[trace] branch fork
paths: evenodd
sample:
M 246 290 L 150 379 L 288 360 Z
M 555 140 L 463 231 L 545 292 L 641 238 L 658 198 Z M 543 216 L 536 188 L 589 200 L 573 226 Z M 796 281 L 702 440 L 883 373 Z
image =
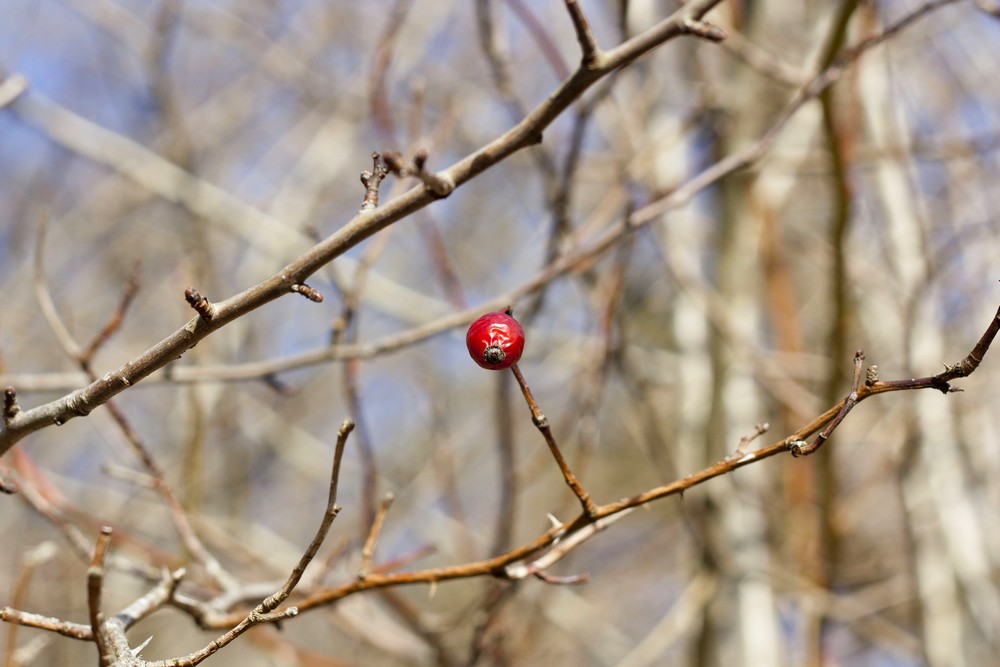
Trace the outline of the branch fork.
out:
M 392 173 L 401 178 L 408 176 L 413 176 L 419 179 L 437 198 L 444 198 L 450 195 L 456 186 L 454 180 L 445 173 L 439 174 L 429 171 L 425 167 L 428 156 L 427 150 L 422 148 L 417 150 L 409 165 L 398 151 L 387 151 L 384 156 L 385 162 Z

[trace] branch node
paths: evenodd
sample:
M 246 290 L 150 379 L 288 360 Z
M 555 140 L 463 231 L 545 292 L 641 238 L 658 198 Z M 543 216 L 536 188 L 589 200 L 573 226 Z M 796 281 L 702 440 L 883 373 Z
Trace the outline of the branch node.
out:
M 193 287 L 190 287 L 185 290 L 185 298 L 189 304 L 199 315 L 204 321 L 209 321 L 215 316 L 215 307 L 208 299 L 204 297 Z
M 725 459 L 728 462 L 735 461 L 743 458 L 750 443 L 764 433 L 769 429 L 769 423 L 763 422 L 755 425 L 753 434 L 742 436 L 734 453 Z
M 571 18 L 581 50 L 581 64 L 584 69 L 592 70 L 596 68 L 600 60 L 600 51 L 587 19 L 577 0 L 566 0 L 566 6 Z
M 803 440 L 792 440 L 787 443 L 787 449 L 789 450 L 793 457 L 798 457 L 808 455 L 811 451 L 807 442 Z
M 16 391 L 12 386 L 7 386 L 4 391 L 4 398 L 3 417 L 5 422 L 9 422 L 15 418 L 20 411 L 20 408 L 17 402 Z
M 383 161 L 380 155 L 377 151 L 373 151 L 371 155 L 373 163 L 373 167 L 371 171 L 366 170 L 361 172 L 360 179 L 365 188 L 365 193 L 362 205 L 360 211 L 368 211 L 376 209 L 379 204 L 379 192 L 380 186 L 385 177 L 389 174 L 389 169 Z
M 293 284 L 290 288 L 292 292 L 298 293 L 310 300 L 316 303 L 322 303 L 324 300 L 323 294 L 319 291 L 303 283 L 304 284 Z
M 456 187 L 454 180 L 451 176 L 433 173 L 425 168 L 429 156 L 426 148 L 419 148 L 408 166 L 399 151 L 386 151 L 384 155 L 384 161 L 390 171 L 399 178 L 413 176 L 421 180 L 428 189 L 437 197 L 444 198 L 450 195 Z
M 720 27 L 709 23 L 691 18 L 688 18 L 683 21 L 682 26 L 684 32 L 704 39 L 711 42 L 718 43 L 723 41 L 729 37 L 726 31 Z

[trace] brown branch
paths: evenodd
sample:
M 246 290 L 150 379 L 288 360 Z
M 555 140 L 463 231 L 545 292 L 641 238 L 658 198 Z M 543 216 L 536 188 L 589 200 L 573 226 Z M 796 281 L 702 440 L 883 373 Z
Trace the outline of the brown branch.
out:
M 324 362 L 370 358 L 411 345 L 470 322 L 485 310 L 497 309 L 543 287 L 557 277 L 572 271 L 615 246 L 628 230 L 642 227 L 660 219 L 663 213 L 687 204 L 696 195 L 725 177 L 751 164 L 761 157 L 795 113 L 839 79 L 846 67 L 866 52 L 933 10 L 958 0 L 937 0 L 919 8 L 882 32 L 847 50 L 800 89 L 763 135 L 740 151 L 725 158 L 678 187 L 634 212 L 623 225 L 604 230 L 586 247 L 553 261 L 527 282 L 482 304 L 374 342 L 321 348 L 283 358 L 237 365 L 190 367 L 172 367 L 171 374 L 157 373 L 149 381 L 183 383 L 213 381 L 225 382 L 255 379 Z M 194 338 L 189 347 L 225 324 L 282 294 L 270 294 L 270 289 L 282 289 L 276 279 L 287 282 L 289 274 L 283 273 L 227 301 L 227 322 L 217 322 L 210 328 L 196 327 L 191 323 L 119 370 L 66 397 L 31 410 L 6 430 L 0 429 L 0 454 L 26 435 L 45 427 L 59 419 L 63 422 L 77 415 L 66 413 L 66 404 L 73 395 L 83 392 L 93 396 L 96 405 L 127 388 L 133 381 L 145 378 L 187 349 L 184 342 Z M 54 373 L 50 375 L 5 376 L 6 383 L 41 391 L 64 390 L 78 384 L 85 376 Z M 285 270 L 300 266 L 307 260 L 334 246 L 333 240 L 348 233 L 341 230 Z M 392 208 L 395 215 L 417 191 L 412 190 L 377 212 L 381 216 Z M 500 160 L 493 151 L 514 129 L 479 152 L 482 160 Z M 446 171 L 457 173 L 470 163 L 471 156 Z M 397 219 L 383 223 L 376 217 L 369 222 L 381 229 Z M 349 226 L 365 226 L 369 221 L 356 218 Z M 636 37 L 628 42 L 635 49 L 644 48 L 645 42 L 636 43 Z M 426 205 L 430 200 L 411 204 L 416 208 Z M 527 117 L 518 127 L 529 123 Z M 173 353 L 166 362 L 162 357 Z M 457 186 L 469 178 L 456 181 Z M 537 110 L 529 118 L 536 119 Z
M 571 18 L 581 50 L 581 66 L 586 69 L 593 67 L 598 61 L 600 57 L 600 49 L 592 32 L 588 21 L 577 0 L 566 0 L 566 6 Z
M 20 411 L 17 401 L 16 390 L 12 387 L 5 387 L 4 394 L 3 417 L 4 422 L 9 422 L 15 418 Z
M 124 321 L 125 315 L 133 302 L 139 288 L 138 273 L 138 264 L 134 269 L 120 299 L 118 306 L 112 316 L 101 330 L 81 352 L 80 363 L 89 365 L 97 351 L 119 330 Z
M 466 564 L 399 573 L 373 573 L 342 585 L 313 592 L 296 603 L 300 612 L 327 605 L 359 592 L 403 585 L 433 584 L 444 581 L 486 576 L 517 580 L 545 569 L 591 537 L 640 507 L 657 500 L 676 495 L 717 477 L 730 473 L 737 469 L 793 450 L 809 437 L 835 421 L 852 397 L 848 396 L 785 438 L 738 457 L 729 457 L 674 482 L 598 507 L 591 514 L 585 510 L 573 520 L 555 525 L 535 539 L 496 557 Z M 982 360 L 1000 328 L 1000 307 L 996 315 L 979 341 L 967 357 L 941 374 L 915 380 L 892 382 L 877 382 L 871 386 L 860 384 L 860 371 L 856 371 L 856 404 L 876 394 L 925 388 L 941 389 L 941 384 L 966 375 L 962 364 L 972 358 Z M 196 617 L 204 627 L 227 627 L 239 622 L 241 615 L 204 615 Z M 529 563 L 521 562 L 538 554 L 544 554 Z
M 376 514 L 369 531 L 362 550 L 362 561 L 358 576 L 359 578 L 364 579 L 371 572 L 375 546 L 380 535 L 387 514 L 393 502 L 394 498 L 393 493 L 388 493 L 384 497 Z
M 87 573 L 88 608 L 91 631 L 98 650 L 100 667 L 109 667 L 112 663 L 112 656 L 109 650 L 107 638 L 103 630 L 104 621 L 101 606 L 102 591 L 105 562 L 113 530 L 110 526 L 105 526 L 101 529 Z
M 408 191 L 375 211 L 364 211 L 325 240 L 267 280 L 218 304 L 216 315 L 211 322 L 193 320 L 121 368 L 64 397 L 24 412 L 0 427 L 0 455 L 24 437 L 47 426 L 61 424 L 84 413 L 75 409 L 80 405 L 97 406 L 179 357 L 201 340 L 236 319 L 289 292 L 292 287 L 358 243 L 435 200 L 433 194 L 422 187 Z M 684 33 L 683 21 L 700 18 L 722 0 L 700 0 L 690 3 L 669 18 L 602 55 L 595 69 L 575 71 L 554 93 L 512 129 L 442 172 L 459 186 L 523 148 L 539 141 L 542 131 L 597 80 L 621 66 L 628 64 L 666 41 Z M 663 198 L 645 207 L 630 218 L 629 224 L 637 227 L 690 200 L 696 193 L 759 158 L 796 111 L 840 77 L 845 67 L 866 51 L 933 10 L 958 0 L 936 0 L 918 8 L 878 35 L 862 41 L 816 77 L 789 104 L 767 132 L 745 150 L 726 158 Z M 608 231 L 592 245 L 591 252 L 599 253 L 613 244 L 621 230 Z M 558 262 L 547 270 L 554 276 L 568 269 L 567 262 Z
M 35 572 L 40 565 L 52 559 L 56 554 L 56 548 L 53 542 L 47 541 L 24 553 L 20 571 L 15 581 L 10 598 L 10 607 L 17 608 L 22 606 L 30 582 Z M 7 633 L 7 639 L 3 665 L 7 667 L 15 667 L 14 657 L 17 646 L 17 624 L 12 624 Z
M 785 86 L 800 87 L 804 84 L 806 77 L 801 71 L 745 38 L 740 32 L 731 32 L 723 42 L 723 47 L 728 50 L 752 69 Z
M 70 638 L 85 641 L 95 641 L 91 626 L 83 624 L 67 622 L 60 619 L 22 611 L 9 607 L 2 607 L 0 611 L 0 621 L 48 631 Z
M 156 460 L 115 402 L 109 399 L 106 404 L 108 411 L 124 437 L 146 470 L 155 481 L 155 488 L 160 494 L 181 540 L 190 553 L 202 564 L 209 575 L 224 589 L 232 589 L 236 584 L 235 579 L 225 571 L 220 562 L 209 552 L 195 532 L 185 511 Z M 57 312 L 44 278 L 44 244 L 46 229 L 46 221 L 43 217 L 40 221 L 35 260 L 35 292 L 50 328 L 55 332 L 67 356 L 76 361 L 92 382 L 97 380 L 90 366 L 89 354 L 82 351 Z M 192 288 L 185 290 L 185 298 L 205 322 L 212 321 L 217 308 Z M 76 415 L 87 415 L 93 408 L 86 403 L 84 396 L 78 393 L 73 395 L 67 407 Z M 106 326 L 90 346 L 90 350 L 96 350 L 102 341 L 118 327 Z M 131 298 L 128 289 L 118 311 L 123 315 Z
M 574 475 L 563 456 L 551 431 L 551 426 L 535 400 L 516 362 L 511 368 L 524 396 L 532 415 L 533 422 L 542 435 L 563 475 L 565 482 L 576 495 L 582 506 L 586 516 L 592 516 L 596 513 L 597 507 L 593 500 Z
M 48 426 L 61 423 L 80 415 L 72 407 L 81 403 L 95 408 L 179 357 L 201 340 L 233 321 L 289 292 L 291 285 L 304 283 L 306 278 L 357 244 L 436 200 L 437 196 L 424 186 L 414 188 L 374 210 L 366 208 L 330 236 L 270 278 L 216 305 L 215 314 L 209 322 L 201 318 L 193 320 L 115 371 L 104 375 L 87 386 L 61 398 L 21 413 L 18 417 L 0 427 L 0 455 L 26 436 Z M 690 18 L 699 19 L 722 0 L 695 0 L 649 30 L 602 54 L 594 68 L 575 72 L 513 128 L 440 173 L 458 187 L 520 150 L 540 141 L 542 132 L 591 86 L 612 71 L 630 63 L 665 42 L 684 34 L 683 22 Z M 372 193 L 366 185 L 366 202 Z
M 694 19 L 690 19 L 684 22 L 684 29 L 690 34 L 715 43 L 722 42 L 728 38 L 727 32 L 722 28 L 706 22 Z
M 374 152 L 370 155 L 373 161 L 373 169 L 370 171 L 366 170 L 361 172 L 360 179 L 365 188 L 365 193 L 362 205 L 359 211 L 362 213 L 376 209 L 379 205 L 380 186 L 385 177 L 389 174 L 389 170 L 381 158 L 379 152 Z
M 842 402 L 842 406 L 835 417 L 831 420 L 827 426 L 815 439 L 812 443 L 806 444 L 802 441 L 795 441 L 791 443 L 789 448 L 793 456 L 797 457 L 812 454 L 822 446 L 830 436 L 835 428 L 840 424 L 859 401 L 858 393 L 861 386 L 861 369 L 864 359 L 864 352 L 859 349 L 855 354 L 852 390 L 848 397 Z
M 333 458 L 327 504 L 320 525 L 309 545 L 279 590 L 265 599 L 230 630 L 201 649 L 182 658 L 154 663 L 150 663 L 148 667 L 194 667 L 239 637 L 251 627 L 260 623 L 275 622 L 296 616 L 299 610 L 293 606 L 278 612 L 274 611 L 287 599 L 299 582 L 327 536 L 330 528 L 340 509 L 336 501 L 338 492 L 341 463 L 348 437 L 355 427 L 354 421 L 345 418 L 339 430 Z
M 426 162 L 429 156 L 427 150 L 422 148 L 417 150 L 411 163 L 407 165 L 400 154 L 394 151 L 386 153 L 384 158 L 386 165 L 390 171 L 399 177 L 414 176 L 421 180 L 427 188 L 437 196 L 443 198 L 451 194 L 455 187 L 454 182 L 441 175 L 426 170 Z
M 728 459 L 739 459 L 743 457 L 750 444 L 757 438 L 765 433 L 769 428 L 769 424 L 766 422 L 755 425 L 754 433 L 741 437 L 741 438 L 735 451 Z

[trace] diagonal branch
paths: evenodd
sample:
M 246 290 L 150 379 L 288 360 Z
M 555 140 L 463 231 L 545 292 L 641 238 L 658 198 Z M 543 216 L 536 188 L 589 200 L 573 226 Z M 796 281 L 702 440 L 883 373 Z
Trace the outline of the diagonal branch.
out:
M 0 425 L 0 456 L 25 436 L 42 429 L 82 416 L 181 356 L 199 342 L 221 328 L 252 311 L 293 291 L 293 285 L 302 285 L 309 276 L 362 241 L 438 199 L 438 195 L 425 185 L 420 185 L 374 210 L 364 210 L 322 242 L 266 280 L 230 298 L 215 304 L 216 309 L 210 321 L 197 317 L 117 370 L 106 374 L 87 386 L 59 399 L 26 411 Z M 580 68 L 513 128 L 440 173 L 440 177 L 458 187 L 522 149 L 541 142 L 543 131 L 591 86 L 614 70 L 628 64 L 669 40 L 687 34 L 688 21 L 699 19 L 722 0 L 695 0 L 655 26 L 600 56 L 591 68 Z

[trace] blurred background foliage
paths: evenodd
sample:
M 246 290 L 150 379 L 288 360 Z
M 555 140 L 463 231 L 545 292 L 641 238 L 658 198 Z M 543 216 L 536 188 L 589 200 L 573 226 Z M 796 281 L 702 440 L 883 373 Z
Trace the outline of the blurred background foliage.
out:
M 241 582 L 281 581 L 320 522 L 336 428 L 349 415 L 360 425 L 345 458 L 338 519 L 319 559 L 329 562 L 328 584 L 354 577 L 373 508 L 384 492 L 396 495 L 375 558 L 410 568 L 466 563 L 519 545 L 577 511 L 507 373 L 485 374 L 466 357 L 462 328 L 366 359 L 318 363 L 234 382 L 212 378 L 213 369 L 282 358 L 338 343 L 373 343 L 512 290 L 642 206 L 764 135 L 797 89 L 836 55 L 923 4 L 915 0 L 856 2 L 732 0 L 708 16 L 732 35 L 723 45 L 679 38 L 608 78 L 548 129 L 540 146 L 522 151 L 435 204 L 355 248 L 309 281 L 327 300 L 281 299 L 221 330 L 175 364 L 206 371 L 189 383 L 158 376 L 123 394 L 117 402 L 158 460 L 205 543 Z M 564 4 L 556 1 L 7 0 L 0 23 L 0 77 L 25 76 L 30 88 L 0 111 L 0 384 L 16 386 L 24 408 L 52 400 L 86 383 L 42 316 L 33 286 L 41 224 L 46 219 L 43 274 L 62 320 L 81 344 L 105 326 L 133 274 L 141 288 L 120 330 L 93 360 L 96 374 L 116 369 L 189 320 L 186 286 L 218 301 L 260 282 L 355 215 L 364 193 L 357 179 L 374 150 L 429 150 L 429 167 L 442 169 L 502 133 L 548 95 L 577 64 L 580 52 Z M 964 357 L 989 323 L 998 303 L 1000 127 L 1000 25 L 993 0 L 955 2 L 931 13 L 861 58 L 827 94 L 803 107 L 751 168 L 735 173 L 514 304 L 529 337 L 523 369 L 571 464 L 599 503 L 672 481 L 726 456 L 759 421 L 771 423 L 763 442 L 781 439 L 849 392 L 852 354 L 861 347 L 885 380 L 931 375 Z M 637 512 L 559 562 L 552 575 L 590 574 L 581 587 L 471 580 L 354 596 L 275 628 L 258 628 L 212 659 L 212 665 L 742 665 L 949 666 L 989 664 L 1000 652 L 1000 419 L 1000 367 L 990 355 L 958 394 L 910 393 L 876 397 L 857 408 L 817 456 L 772 458 Z M 116 526 L 114 550 L 139 562 L 175 567 L 189 560 L 158 497 L 131 475 L 140 466 L 104 410 L 27 438 L 5 457 L 3 473 L 40 488 L 89 539 L 103 522 Z M 85 567 L 53 523 L 16 496 L 1 498 L 0 600 L 8 605 L 31 557 L 43 555 L 18 607 L 80 623 L 86 620 Z M 581 1 L 600 44 L 607 49 L 669 15 L 677 3 L 653 0 Z M 166 610 L 134 629 L 133 646 L 153 634 L 146 659 L 180 656 L 213 638 L 182 615 Z M 33 665 L 77 665 L 93 660 L 94 646 L 21 628 L 15 643 L 40 649 Z M 146 590 L 145 581 L 114 571 L 106 582 L 105 609 L 116 610 Z M 413 185 L 388 178 L 383 202 Z

